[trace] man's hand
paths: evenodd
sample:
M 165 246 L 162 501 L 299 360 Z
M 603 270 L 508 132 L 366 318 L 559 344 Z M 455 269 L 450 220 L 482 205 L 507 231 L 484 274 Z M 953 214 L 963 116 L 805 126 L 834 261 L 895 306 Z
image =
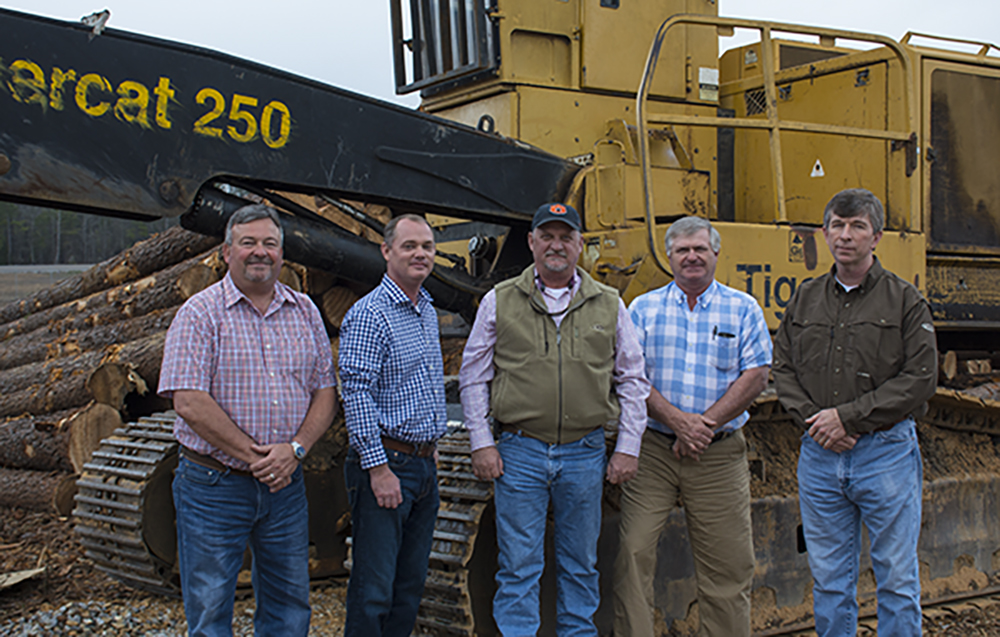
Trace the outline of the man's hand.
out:
M 808 433 L 813 439 L 825 449 L 839 453 L 853 447 L 857 438 L 853 436 L 848 436 L 843 426 L 836 408 L 826 408 L 804 421 L 810 426 Z
M 371 488 L 376 498 L 378 505 L 383 508 L 396 509 L 402 502 L 402 497 L 400 483 L 398 479 L 388 466 L 388 464 L 382 464 L 369 468 L 369 472 Z
M 677 438 L 677 442 L 674 446 L 675 457 L 689 456 L 697 460 L 702 453 L 706 450 L 711 443 L 714 435 L 715 422 L 701 414 L 682 412 L 682 416 L 669 423 Z
M 495 446 L 487 446 L 472 452 L 472 469 L 477 478 L 484 481 L 492 480 L 503 475 L 503 461 L 498 451 Z
M 611 457 L 607 466 L 606 479 L 612 484 L 621 484 L 632 479 L 636 476 L 638 467 L 638 458 L 624 453 L 614 452 Z
M 263 445 L 252 444 L 251 451 L 264 457 L 250 464 L 250 469 L 256 479 L 268 486 L 271 493 L 277 492 L 290 484 L 292 475 L 298 466 L 298 462 L 289 443 L 279 443 L 281 444 Z

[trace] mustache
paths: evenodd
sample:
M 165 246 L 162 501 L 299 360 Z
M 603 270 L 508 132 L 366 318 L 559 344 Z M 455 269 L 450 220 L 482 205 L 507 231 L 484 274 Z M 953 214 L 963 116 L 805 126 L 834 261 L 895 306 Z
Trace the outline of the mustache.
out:
M 558 256 L 567 257 L 567 253 L 563 250 L 548 250 L 545 254 L 546 257 L 551 256 Z
M 256 257 L 252 256 L 247 258 L 246 262 L 248 265 L 260 263 L 260 264 L 273 265 L 274 261 L 269 257 Z

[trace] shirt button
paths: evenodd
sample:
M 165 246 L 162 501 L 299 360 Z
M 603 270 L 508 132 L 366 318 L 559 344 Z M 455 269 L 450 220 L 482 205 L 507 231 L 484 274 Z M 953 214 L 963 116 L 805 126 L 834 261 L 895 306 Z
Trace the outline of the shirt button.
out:
M 834 395 L 836 396 L 839 395 L 839 391 L 834 391 Z
M 845 308 L 850 306 L 850 303 L 848 302 L 846 303 L 845 304 Z
M 276 400 L 274 400 L 273 403 L 274 405 L 278 405 L 278 401 Z
M 273 377 L 275 376 L 274 372 L 270 372 L 270 376 Z M 838 348 L 839 350 L 839 347 Z
M 842 347 L 841 346 L 837 346 L 836 349 L 837 351 L 841 351 L 842 349 Z
M 835 368 L 835 373 L 839 373 L 840 369 L 839 371 L 839 368 Z
M 844 326 L 844 323 L 840 323 L 839 326 L 841 328 L 845 327 Z
M 271 345 L 269 344 L 265 344 L 265 348 L 268 349 L 272 348 L 271 347 Z

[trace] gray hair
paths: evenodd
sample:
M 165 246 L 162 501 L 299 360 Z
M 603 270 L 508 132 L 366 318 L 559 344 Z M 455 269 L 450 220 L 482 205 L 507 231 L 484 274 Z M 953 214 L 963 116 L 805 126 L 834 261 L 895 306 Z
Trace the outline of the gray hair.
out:
M 866 189 L 860 188 L 844 190 L 836 194 L 827 204 L 824 211 L 823 227 L 828 228 L 833 214 L 843 218 L 851 218 L 867 214 L 874 233 L 881 232 L 884 226 L 884 210 L 881 202 L 873 193 Z
M 233 237 L 232 232 L 234 226 L 246 224 L 261 219 L 270 219 L 276 226 L 279 232 L 279 242 L 283 246 L 284 233 L 277 211 L 273 208 L 264 204 L 251 204 L 242 207 L 235 211 L 229 219 L 226 228 L 224 241 L 226 245 L 232 246 Z
M 422 216 L 410 213 L 407 213 L 393 218 L 386 224 L 383 235 L 385 244 L 391 248 L 395 237 L 397 227 L 400 221 L 407 220 L 425 224 L 429 229 L 431 227 L 428 221 Z
M 687 237 L 695 234 L 703 230 L 708 230 L 711 248 L 716 255 L 721 250 L 721 238 L 718 232 L 707 219 L 701 217 L 691 216 L 687 216 L 671 224 L 666 233 L 665 240 L 665 247 L 668 258 L 671 253 L 674 240 L 680 237 Z

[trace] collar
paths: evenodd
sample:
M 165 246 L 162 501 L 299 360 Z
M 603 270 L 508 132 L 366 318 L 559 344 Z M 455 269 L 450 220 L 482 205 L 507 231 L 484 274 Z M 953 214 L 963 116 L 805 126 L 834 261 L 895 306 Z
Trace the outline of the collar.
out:
M 718 294 L 719 284 L 714 278 L 713 280 L 703 293 L 697 298 L 696 307 L 701 307 L 703 310 L 708 308 L 712 299 Z M 668 299 L 677 304 L 687 307 L 687 294 L 677 285 L 675 281 L 671 281 L 667 288 Z
M 405 292 L 386 274 L 384 273 L 381 284 L 389 298 L 393 304 L 406 304 L 412 307 L 417 307 L 423 302 L 432 303 L 433 299 L 422 285 L 419 291 L 416 305 Z
M 866 273 L 861 282 L 855 289 L 866 293 L 872 290 L 872 289 L 882 277 L 885 271 L 878 258 L 874 257 L 873 264 Z M 830 274 L 830 278 L 831 284 L 836 292 L 841 293 L 847 293 L 838 280 L 836 274 L 836 263 L 831 267 Z
M 249 298 L 238 288 L 232 280 L 228 270 L 221 283 L 222 287 L 224 306 L 228 309 L 237 303 L 241 300 L 245 300 L 248 304 L 253 305 Z M 284 303 L 288 303 L 297 304 L 297 300 L 291 292 L 290 288 L 281 283 L 277 280 L 274 285 L 274 296 L 268 308 L 268 312 Z
M 571 293 L 575 293 L 579 286 L 581 281 L 578 271 L 575 266 L 568 286 L 561 289 L 568 289 Z M 537 267 L 533 268 L 534 280 L 536 286 L 540 291 L 544 292 L 546 288 L 537 270 Z

